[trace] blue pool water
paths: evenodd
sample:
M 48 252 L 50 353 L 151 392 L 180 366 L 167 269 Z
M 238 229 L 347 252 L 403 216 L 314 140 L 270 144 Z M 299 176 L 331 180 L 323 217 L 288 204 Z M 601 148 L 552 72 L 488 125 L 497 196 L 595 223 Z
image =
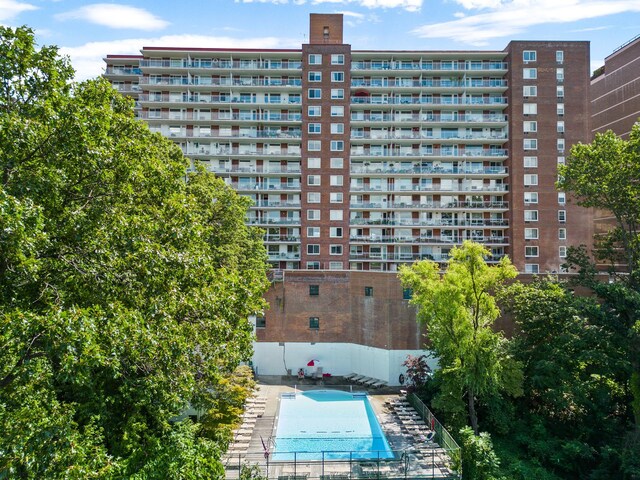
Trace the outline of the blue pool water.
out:
M 297 460 L 344 459 L 359 459 L 394 458 L 393 454 L 366 395 L 361 395 L 335 391 L 312 391 L 281 397 L 275 440 L 276 446 L 272 459 L 277 460 L 289 460 L 294 458 L 293 451 Z

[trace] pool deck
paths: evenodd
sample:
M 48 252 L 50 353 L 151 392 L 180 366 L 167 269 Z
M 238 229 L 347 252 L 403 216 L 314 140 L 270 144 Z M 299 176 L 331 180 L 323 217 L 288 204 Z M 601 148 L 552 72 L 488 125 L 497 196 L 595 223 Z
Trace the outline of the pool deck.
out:
M 322 479 L 390 478 L 453 478 L 447 466 L 449 462 L 448 456 L 437 444 L 426 440 L 422 434 L 407 427 L 406 418 L 393 407 L 394 402 L 402 402 L 399 388 L 388 387 L 369 390 L 361 386 L 351 385 L 339 377 L 334 377 L 329 381 L 304 380 L 300 382 L 296 377 L 259 377 L 256 394 L 245 413 L 242 426 L 236 431 L 234 440 L 224 458 L 226 479 L 239 479 L 239 465 L 246 463 L 258 464 L 268 477 L 280 480 Z M 270 442 L 274 435 L 280 396 L 284 393 L 294 393 L 298 391 L 325 389 L 337 389 L 357 392 L 368 391 L 369 399 L 381 426 L 393 450 L 408 451 L 402 457 L 394 461 L 366 462 L 333 461 L 329 462 L 311 461 L 298 462 L 270 461 L 265 460 L 263 442 L 272 449 Z M 417 423 L 419 419 L 410 420 Z

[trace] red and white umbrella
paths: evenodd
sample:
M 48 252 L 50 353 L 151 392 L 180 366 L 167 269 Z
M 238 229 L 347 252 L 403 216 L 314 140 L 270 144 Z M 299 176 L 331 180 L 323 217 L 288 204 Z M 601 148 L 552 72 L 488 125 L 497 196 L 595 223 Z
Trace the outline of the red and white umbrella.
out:
M 319 360 L 315 359 L 311 359 L 307 364 L 307 366 L 311 367 L 316 366 L 317 363 L 319 363 Z

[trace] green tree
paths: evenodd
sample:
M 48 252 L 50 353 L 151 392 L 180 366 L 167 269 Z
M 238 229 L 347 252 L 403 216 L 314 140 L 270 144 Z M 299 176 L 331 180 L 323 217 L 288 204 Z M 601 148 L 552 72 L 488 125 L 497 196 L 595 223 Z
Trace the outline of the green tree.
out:
M 464 480 L 500 480 L 500 460 L 494 451 L 490 435 L 486 431 L 477 436 L 472 429 L 468 427 L 464 427 L 459 432 L 462 456 L 462 471 Z
M 441 276 L 438 263 L 426 260 L 417 262 L 410 266 L 402 266 L 399 273 L 403 287 L 413 289 L 412 303 L 418 306 L 418 320 L 426 324 L 432 348 L 437 357 L 441 368 L 436 373 L 442 382 L 440 391 L 434 400 L 434 406 L 454 412 L 464 410 L 461 401 L 466 396 L 468 418 L 475 433 L 479 432 L 476 404 L 481 397 L 502 392 L 512 395 L 521 394 L 521 366 L 508 355 L 504 336 L 491 328 L 500 313 L 492 293 L 508 279 L 515 277 L 517 273 L 507 257 L 503 257 L 495 266 L 489 266 L 484 259 L 491 253 L 480 244 L 465 241 L 461 247 L 452 249 L 451 256 L 445 273 Z
M 569 162 L 559 167 L 560 178 L 558 188 L 570 192 L 581 206 L 607 210 L 615 217 L 615 224 L 607 235 L 598 239 L 595 252 L 598 259 L 610 262 L 612 266 L 612 272 L 616 273 L 615 266 L 621 260 L 628 265 L 630 274 L 622 278 L 636 289 L 640 283 L 640 210 L 640 185 L 637 180 L 640 176 L 640 123 L 635 123 L 628 140 L 623 140 L 611 131 L 596 135 L 592 144 L 577 144 L 572 147 Z
M 268 285 L 266 255 L 259 231 L 245 226 L 244 218 L 250 203 L 208 172 L 185 174 L 188 163 L 179 148 L 134 118 L 132 102 L 120 96 L 104 79 L 73 84 L 71 68 L 55 47 L 36 48 L 29 28 L 0 29 L 0 338 L 0 478 L 211 478 L 221 475 L 220 455 L 228 438 L 223 434 L 248 391 L 229 381 L 240 362 L 250 359 L 253 333 L 247 316 L 265 307 L 262 295 Z M 172 422 L 189 404 L 217 420 L 204 426 Z
M 578 296 L 553 279 L 541 279 L 529 284 L 515 283 L 501 293 L 500 299 L 506 310 L 511 313 L 516 324 L 516 334 L 512 343 L 513 354 L 524 366 L 524 395 L 517 399 L 515 419 L 506 435 L 510 443 L 522 449 L 522 457 L 537 461 L 563 476 L 575 478 L 622 478 L 619 453 L 622 439 L 631 419 L 627 405 L 629 399 L 625 386 L 631 368 L 623 344 L 617 334 L 611 330 L 606 308 L 593 297 Z
M 595 275 L 596 269 L 583 248 L 571 249 L 568 261 L 569 265 L 579 270 L 581 283 L 593 289 L 602 300 L 611 320 L 610 328 L 618 334 L 621 341 L 625 343 L 625 349 L 632 367 L 628 387 L 633 394 L 632 407 L 635 419 L 636 429 L 640 428 L 640 188 L 640 123 L 635 123 L 628 140 L 623 140 L 610 131 L 597 135 L 591 144 L 578 144 L 572 148 L 569 162 L 559 170 L 561 176 L 558 186 L 575 196 L 579 205 L 607 210 L 615 217 L 615 224 L 608 234 L 596 240 L 595 258 L 611 263 L 611 274 L 617 274 L 617 282 L 611 284 L 599 282 Z M 621 261 L 626 267 L 618 268 Z

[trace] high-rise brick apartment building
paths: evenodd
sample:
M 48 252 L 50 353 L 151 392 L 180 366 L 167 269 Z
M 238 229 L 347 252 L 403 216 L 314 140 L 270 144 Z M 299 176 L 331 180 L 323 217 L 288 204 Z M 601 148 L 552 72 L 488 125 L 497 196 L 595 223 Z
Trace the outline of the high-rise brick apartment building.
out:
M 200 162 L 255 202 L 246 221 L 265 229 L 265 241 L 273 267 L 284 274 L 267 295 L 272 308 L 259 320 L 256 362 L 263 373 L 282 373 L 282 369 L 297 369 L 306 356 L 327 358 L 324 369 L 338 374 L 355 371 L 395 381 L 404 355 L 422 347 L 422 336 L 395 274 L 400 264 L 426 258 L 445 263 L 450 250 L 467 238 L 482 242 L 492 250 L 491 263 L 508 254 L 522 273 L 559 272 L 567 246 L 591 241 L 590 213 L 568 202 L 563 192 L 556 192 L 557 164 L 563 162 L 572 143 L 589 139 L 589 42 L 511 42 L 504 51 L 358 51 L 343 42 L 342 15 L 311 15 L 309 43 L 296 50 L 256 50 L 143 47 L 141 56 L 107 56 L 107 77 L 121 90 L 137 98 L 139 118 L 180 145 L 187 156 Z
M 591 78 L 590 92 L 592 121 L 591 126 L 591 136 L 610 130 L 621 137 L 627 140 L 632 127 L 640 118 L 640 36 L 637 36 L 617 49 L 605 59 L 605 65 L 598 69 Z M 597 236 L 605 234 L 615 226 L 616 221 L 610 211 L 597 209 L 594 214 L 594 232 Z M 626 270 L 626 265 L 618 264 L 614 266 L 618 270 Z M 608 265 L 600 265 L 603 270 L 612 267 Z

